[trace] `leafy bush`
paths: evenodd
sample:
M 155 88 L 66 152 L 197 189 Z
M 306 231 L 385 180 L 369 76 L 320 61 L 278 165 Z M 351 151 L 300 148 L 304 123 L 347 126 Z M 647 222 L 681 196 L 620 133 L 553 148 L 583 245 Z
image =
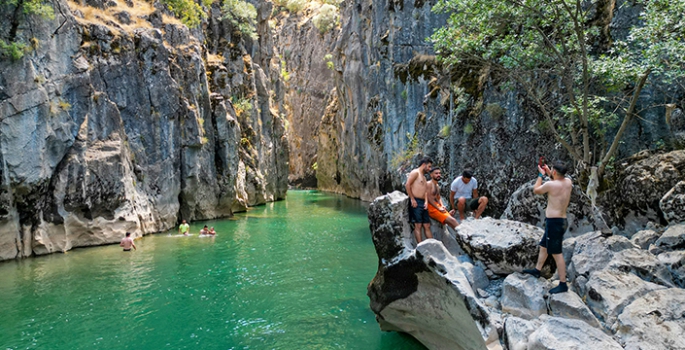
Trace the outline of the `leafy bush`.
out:
M 286 0 L 285 2 L 285 6 L 288 11 L 292 13 L 297 13 L 304 9 L 307 3 L 307 0 Z
M 314 25 L 322 34 L 327 32 L 336 26 L 338 21 L 338 10 L 336 6 L 328 4 L 323 4 L 320 9 L 318 13 L 312 18 L 312 22 Z
M 19 42 L 10 42 L 8 43 L 1 39 L 0 40 L 0 56 L 4 56 L 8 57 L 14 61 L 20 60 L 23 56 L 26 50 L 26 44 Z
M 187 26 L 191 28 L 198 27 L 203 19 L 204 19 L 208 16 L 201 5 L 192 0 L 161 0 L 175 15 L 178 18 Z M 208 7 L 212 4 L 212 0 L 202 0 L 202 4 Z
M 232 98 L 232 103 L 235 110 L 237 116 L 241 116 L 244 113 L 249 113 L 253 107 L 249 99 L 244 97 L 238 98 L 234 96 Z
M 224 12 L 224 18 L 229 20 L 242 34 L 256 40 L 258 38 L 255 27 L 256 23 L 257 12 L 254 6 L 246 1 L 238 0 L 224 0 L 222 8 L 222 12 Z

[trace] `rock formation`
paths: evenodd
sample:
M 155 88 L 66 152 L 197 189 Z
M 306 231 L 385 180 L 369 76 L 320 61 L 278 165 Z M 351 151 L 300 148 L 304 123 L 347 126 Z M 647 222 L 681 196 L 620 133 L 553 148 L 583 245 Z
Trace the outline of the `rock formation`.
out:
M 284 124 L 270 95 L 264 68 L 250 59 L 249 49 L 263 46 L 226 34 L 233 31 L 229 22 L 216 13 L 209 17 L 206 31 L 188 28 L 172 17 L 161 4 L 158 9 L 143 2 L 108 1 L 95 9 L 96 1 L 81 5 L 59 0 L 54 20 L 32 16 L 22 17 L 16 37 L 39 43 L 20 60 L 0 59 L 0 260 L 69 250 L 74 247 L 118 242 L 127 230 L 138 236 L 171 228 L 181 219 L 201 220 L 228 216 L 248 206 L 284 198 L 287 187 L 288 148 L 284 136 Z M 16 20 L 16 11 L 7 11 L 3 3 L 0 18 L 4 24 Z M 242 109 L 235 108 L 238 99 L 243 99 Z M 262 48 L 273 55 L 273 47 Z
M 379 257 L 379 271 L 367 288 L 371 304 L 382 330 L 407 332 L 431 349 L 483 349 L 487 348 L 528 349 L 685 349 L 682 336 L 685 331 L 685 291 L 682 287 L 685 250 L 679 244 L 683 225 L 670 226 L 655 244 L 665 251 L 657 256 L 621 236 L 603 237 L 600 232 L 590 232 L 564 241 L 564 253 L 569 269 L 570 290 L 566 293 L 551 295 L 547 293 L 556 283 L 515 272 L 534 263 L 523 256 L 538 254 L 535 244 L 525 244 L 527 235 L 536 236 L 541 235 L 540 229 L 518 222 L 492 219 L 468 220 L 460 225 L 454 233 L 440 236 L 440 240 L 426 240 L 417 246 L 413 240 L 407 217 L 408 197 L 398 192 L 376 198 L 368 210 L 373 240 Z M 463 263 L 485 268 L 488 281 L 475 283 L 474 279 L 464 272 Z M 462 250 L 449 251 L 446 247 L 455 237 Z M 434 234 L 452 231 L 434 223 Z

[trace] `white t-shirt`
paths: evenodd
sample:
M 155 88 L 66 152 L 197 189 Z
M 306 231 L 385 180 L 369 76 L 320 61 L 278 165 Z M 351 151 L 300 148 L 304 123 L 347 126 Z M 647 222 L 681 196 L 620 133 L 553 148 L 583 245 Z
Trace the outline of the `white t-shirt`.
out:
M 462 176 L 459 176 L 452 182 L 451 187 L 451 191 L 455 192 L 454 200 L 456 200 L 461 197 L 468 199 L 472 198 L 473 190 L 478 188 L 477 182 L 474 176 L 467 184 L 462 181 Z

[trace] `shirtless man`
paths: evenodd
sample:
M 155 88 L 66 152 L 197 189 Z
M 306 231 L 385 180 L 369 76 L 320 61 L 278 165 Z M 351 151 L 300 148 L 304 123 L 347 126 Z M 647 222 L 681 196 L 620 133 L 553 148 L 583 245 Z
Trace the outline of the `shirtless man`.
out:
M 209 233 L 208 226 L 206 225 L 204 225 L 203 229 L 200 230 L 199 235 L 208 235 Z
M 130 252 L 132 247 L 134 250 L 138 250 L 134 243 L 132 238 L 130 237 L 131 233 L 130 232 L 126 232 L 125 239 L 124 237 L 120 243 L 120 246 L 123 247 L 123 251 L 128 252 Z
M 437 182 L 441 180 L 441 170 L 438 168 L 432 168 L 430 171 L 431 181 L 428 182 L 428 188 L 426 196 L 428 204 L 428 213 L 430 217 L 438 221 L 443 225 L 447 224 L 454 229 L 459 225 L 457 221 L 446 209 L 442 203 L 440 192 L 440 188 Z
M 420 161 L 418 168 L 412 170 L 405 185 L 407 193 L 410 198 L 411 203 L 410 214 L 410 222 L 414 223 L 414 233 L 418 245 L 422 240 L 421 227 L 423 227 L 426 238 L 433 238 L 430 228 L 430 219 L 427 210 L 427 204 L 425 201 L 427 190 L 427 183 L 424 175 L 431 170 L 432 160 L 426 157 Z
M 562 253 L 562 246 L 563 236 L 567 228 L 567 208 L 569 204 L 572 187 L 572 181 L 565 177 L 567 170 L 566 166 L 560 162 L 555 162 L 551 170 L 546 165 L 543 167 L 538 166 L 539 173 L 538 178 L 534 186 L 534 194 L 548 194 L 548 205 L 546 209 L 545 232 L 540 243 L 540 248 L 539 255 L 536 267 L 532 269 L 523 270 L 524 273 L 530 274 L 536 277 L 540 277 L 540 272 L 549 254 L 552 254 L 557 266 L 559 274 L 559 285 L 548 292 L 551 294 L 562 293 L 568 290 L 566 278 L 566 268 L 564 259 Z M 548 174 L 553 180 L 542 183 L 543 174 Z

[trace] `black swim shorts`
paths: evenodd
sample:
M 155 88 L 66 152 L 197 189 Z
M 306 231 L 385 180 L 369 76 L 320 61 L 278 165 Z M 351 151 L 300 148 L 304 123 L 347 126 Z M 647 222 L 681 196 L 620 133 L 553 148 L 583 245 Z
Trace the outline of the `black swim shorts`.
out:
M 567 229 L 568 224 L 566 218 L 546 218 L 545 223 L 545 232 L 539 244 L 541 246 L 547 248 L 548 254 L 562 254 L 562 248 L 563 236 Z
M 417 203 L 417 207 L 415 208 L 411 206 L 411 202 L 410 200 L 409 214 L 411 223 L 430 223 L 430 218 L 428 212 L 424 207 L 425 200 L 416 198 L 418 199 L 415 199 Z

